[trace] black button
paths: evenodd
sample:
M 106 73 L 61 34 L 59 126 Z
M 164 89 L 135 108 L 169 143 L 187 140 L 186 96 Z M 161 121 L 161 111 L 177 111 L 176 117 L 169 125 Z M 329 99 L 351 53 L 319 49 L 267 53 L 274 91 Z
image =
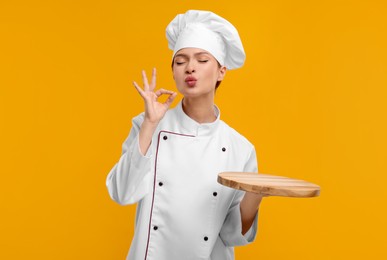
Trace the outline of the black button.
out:
M 158 226 L 154 226 L 153 228 L 154 230 L 158 230 Z
M 163 186 L 163 182 L 159 182 L 159 186 Z
M 167 136 L 163 136 L 163 139 L 166 140 L 169 138 Z
M 213 196 L 217 196 L 217 192 L 213 192 Z
M 208 237 L 206 235 L 204 238 L 205 241 L 208 241 Z
M 223 146 L 222 151 L 225 152 L 226 150 L 225 146 L 224 148 Z

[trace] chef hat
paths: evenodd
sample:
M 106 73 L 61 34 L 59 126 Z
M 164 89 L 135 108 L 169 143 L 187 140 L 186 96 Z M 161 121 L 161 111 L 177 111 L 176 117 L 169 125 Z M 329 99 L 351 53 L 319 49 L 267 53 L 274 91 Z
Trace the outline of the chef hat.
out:
M 223 18 L 209 11 L 190 10 L 183 14 L 178 14 L 169 24 L 166 29 L 166 34 L 168 41 L 168 45 L 169 49 L 173 50 L 173 57 L 180 49 L 188 47 L 199 48 L 207 51 L 213 55 L 221 65 L 225 66 L 228 69 L 235 69 L 240 67 L 244 64 L 245 58 L 245 53 L 238 33 L 235 27 L 229 22 Z

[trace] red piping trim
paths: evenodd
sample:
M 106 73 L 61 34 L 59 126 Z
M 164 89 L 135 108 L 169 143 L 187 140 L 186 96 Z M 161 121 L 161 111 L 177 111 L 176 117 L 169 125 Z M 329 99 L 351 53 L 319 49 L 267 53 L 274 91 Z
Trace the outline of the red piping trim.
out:
M 172 134 L 189 137 L 196 137 L 193 135 L 189 135 L 183 134 L 167 131 L 160 131 L 158 135 L 158 139 L 157 144 L 154 171 L 154 180 L 153 191 L 151 209 L 149 223 L 148 234 L 147 245 L 146 247 L 145 260 L 147 259 L 148 250 L 150 237 L 151 228 L 152 220 L 152 215 L 153 211 L 154 201 L 155 192 L 157 171 L 156 170 L 158 156 L 158 152 L 160 141 L 161 132 L 162 133 L 167 133 Z

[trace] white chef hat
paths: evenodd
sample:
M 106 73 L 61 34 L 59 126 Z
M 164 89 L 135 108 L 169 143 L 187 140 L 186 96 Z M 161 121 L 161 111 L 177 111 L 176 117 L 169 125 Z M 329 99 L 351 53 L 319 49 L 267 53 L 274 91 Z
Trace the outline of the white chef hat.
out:
M 245 52 L 237 30 L 232 24 L 223 18 L 209 11 L 189 10 L 186 13 L 177 15 L 169 24 L 166 29 L 166 34 L 168 41 L 168 45 L 169 49 L 173 50 L 173 57 L 179 49 L 190 47 L 204 49 L 213 55 L 221 65 L 225 66 L 228 69 L 235 69 L 240 67 L 244 64 L 245 58 Z

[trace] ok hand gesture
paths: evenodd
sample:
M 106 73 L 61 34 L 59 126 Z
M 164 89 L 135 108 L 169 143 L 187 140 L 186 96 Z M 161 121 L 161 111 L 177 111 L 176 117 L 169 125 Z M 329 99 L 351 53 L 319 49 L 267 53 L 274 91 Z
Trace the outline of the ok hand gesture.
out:
M 144 70 L 142 72 L 142 77 L 144 86 L 143 90 L 136 82 L 132 82 L 141 96 L 144 100 L 145 106 L 145 116 L 144 120 L 148 121 L 150 123 L 154 124 L 158 124 L 165 114 L 169 108 L 171 104 L 177 95 L 177 93 L 169 90 L 161 89 L 154 91 L 156 84 L 156 69 L 154 68 L 152 72 L 152 79 L 149 85 L 146 74 Z M 168 99 L 163 103 L 157 101 L 158 98 L 163 95 L 169 95 Z

